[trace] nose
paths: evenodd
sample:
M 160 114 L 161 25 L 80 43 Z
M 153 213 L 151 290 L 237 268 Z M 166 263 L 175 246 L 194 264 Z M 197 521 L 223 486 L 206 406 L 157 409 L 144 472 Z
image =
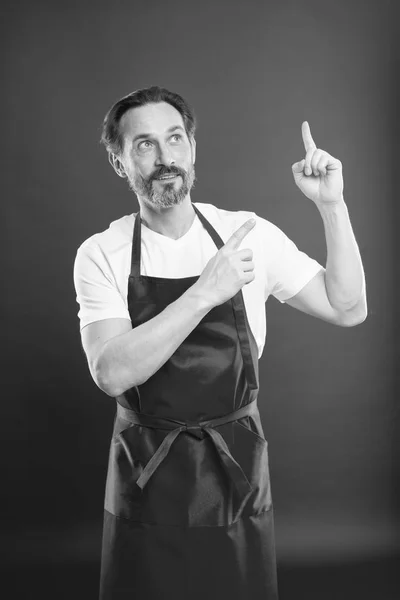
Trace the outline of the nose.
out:
M 158 151 L 156 161 L 156 165 L 159 166 L 163 165 L 166 166 L 170 166 L 174 164 L 175 164 L 175 162 L 167 145 L 163 144 L 159 144 Z

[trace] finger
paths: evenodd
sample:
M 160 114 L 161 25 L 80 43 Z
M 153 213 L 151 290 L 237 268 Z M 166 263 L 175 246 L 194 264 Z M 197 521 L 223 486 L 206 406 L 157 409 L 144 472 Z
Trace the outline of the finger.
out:
M 302 132 L 303 142 L 307 153 L 311 148 L 316 149 L 316 145 L 312 137 L 309 125 L 307 121 L 302 122 Z
M 320 173 L 325 176 L 327 175 L 327 171 L 326 167 L 328 163 L 329 158 L 325 155 L 322 155 L 317 165 L 317 168 Z
M 318 163 L 323 155 L 323 151 L 319 149 L 316 149 L 314 153 L 311 160 L 310 166 L 312 171 L 315 176 L 319 176 L 321 174 L 320 173 L 317 167 Z
M 304 169 L 304 173 L 308 176 L 312 174 L 311 163 L 313 155 L 316 150 L 315 148 L 310 148 L 307 152 L 305 159 Z
M 327 153 L 327 159 L 328 157 L 327 166 L 327 171 L 342 169 L 343 166 L 340 160 L 335 158 Z
M 245 249 L 238 250 L 237 253 L 238 258 L 243 261 L 249 261 L 253 260 L 253 253 L 252 249 L 249 248 L 245 248 Z
M 250 219 L 247 221 L 232 234 L 223 247 L 233 250 L 237 249 L 244 238 L 248 233 L 252 230 L 256 223 L 256 219 Z
M 252 271 L 254 270 L 254 266 L 255 266 L 253 261 L 245 261 L 243 265 L 242 266 L 243 272 L 247 272 Z
M 300 161 L 295 163 L 292 165 L 292 169 L 293 173 L 299 173 L 303 172 L 305 161 L 304 159 Z

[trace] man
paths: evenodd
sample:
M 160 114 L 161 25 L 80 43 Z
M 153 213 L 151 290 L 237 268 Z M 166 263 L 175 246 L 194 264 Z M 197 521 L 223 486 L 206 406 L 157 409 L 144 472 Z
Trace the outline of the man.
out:
M 274 600 L 278 597 L 275 556 L 273 510 L 268 468 L 268 452 L 257 405 L 258 363 L 266 339 L 265 302 L 270 294 L 298 309 L 336 325 L 353 326 L 365 320 L 367 312 L 363 267 L 343 196 L 342 163 L 314 145 L 308 122 L 301 124 L 306 157 L 292 166 L 295 183 L 320 211 L 325 229 L 328 253 L 326 269 L 299 249 L 279 228 L 253 212 L 223 210 L 210 203 L 192 203 L 190 193 L 195 180 L 195 116 L 183 98 L 163 88 L 153 87 L 133 92 L 116 103 L 105 116 L 102 139 L 115 172 L 126 179 L 139 200 L 139 212 L 115 220 L 107 230 L 88 239 L 78 249 L 74 270 L 83 346 L 94 381 L 107 394 L 118 401 L 111 445 L 105 499 L 100 600 L 201 600 Z

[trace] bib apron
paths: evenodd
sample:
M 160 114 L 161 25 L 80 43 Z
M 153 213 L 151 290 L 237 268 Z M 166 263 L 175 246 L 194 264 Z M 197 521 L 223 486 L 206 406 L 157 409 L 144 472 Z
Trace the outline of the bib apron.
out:
M 100 584 L 100 600 L 278 600 L 273 511 L 268 462 L 268 446 L 262 427 L 257 402 L 259 384 L 257 344 L 248 322 L 241 289 L 233 298 L 211 309 L 165 363 L 144 383 L 131 388 L 116 398 L 117 408 L 110 448 L 105 497 Z M 199 276 L 174 279 L 141 275 L 141 224 L 139 211 L 135 217 L 133 236 L 131 270 L 128 286 L 128 307 L 133 328 L 153 318 L 176 300 L 198 280 Z M 222 239 L 200 211 L 192 204 L 198 217 L 219 250 L 224 244 Z

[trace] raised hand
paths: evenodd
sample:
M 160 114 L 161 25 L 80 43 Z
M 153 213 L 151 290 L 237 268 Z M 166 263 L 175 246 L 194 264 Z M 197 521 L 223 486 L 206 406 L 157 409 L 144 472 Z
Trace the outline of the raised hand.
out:
M 342 173 L 342 164 L 340 160 L 335 158 L 322 149 L 318 149 L 312 137 L 308 121 L 302 122 L 302 136 L 306 154 L 304 159 L 291 165 L 294 178 L 296 184 L 305 195 L 317 204 L 321 205 L 331 203 L 338 203 L 343 201 L 343 189 L 344 185 Z

